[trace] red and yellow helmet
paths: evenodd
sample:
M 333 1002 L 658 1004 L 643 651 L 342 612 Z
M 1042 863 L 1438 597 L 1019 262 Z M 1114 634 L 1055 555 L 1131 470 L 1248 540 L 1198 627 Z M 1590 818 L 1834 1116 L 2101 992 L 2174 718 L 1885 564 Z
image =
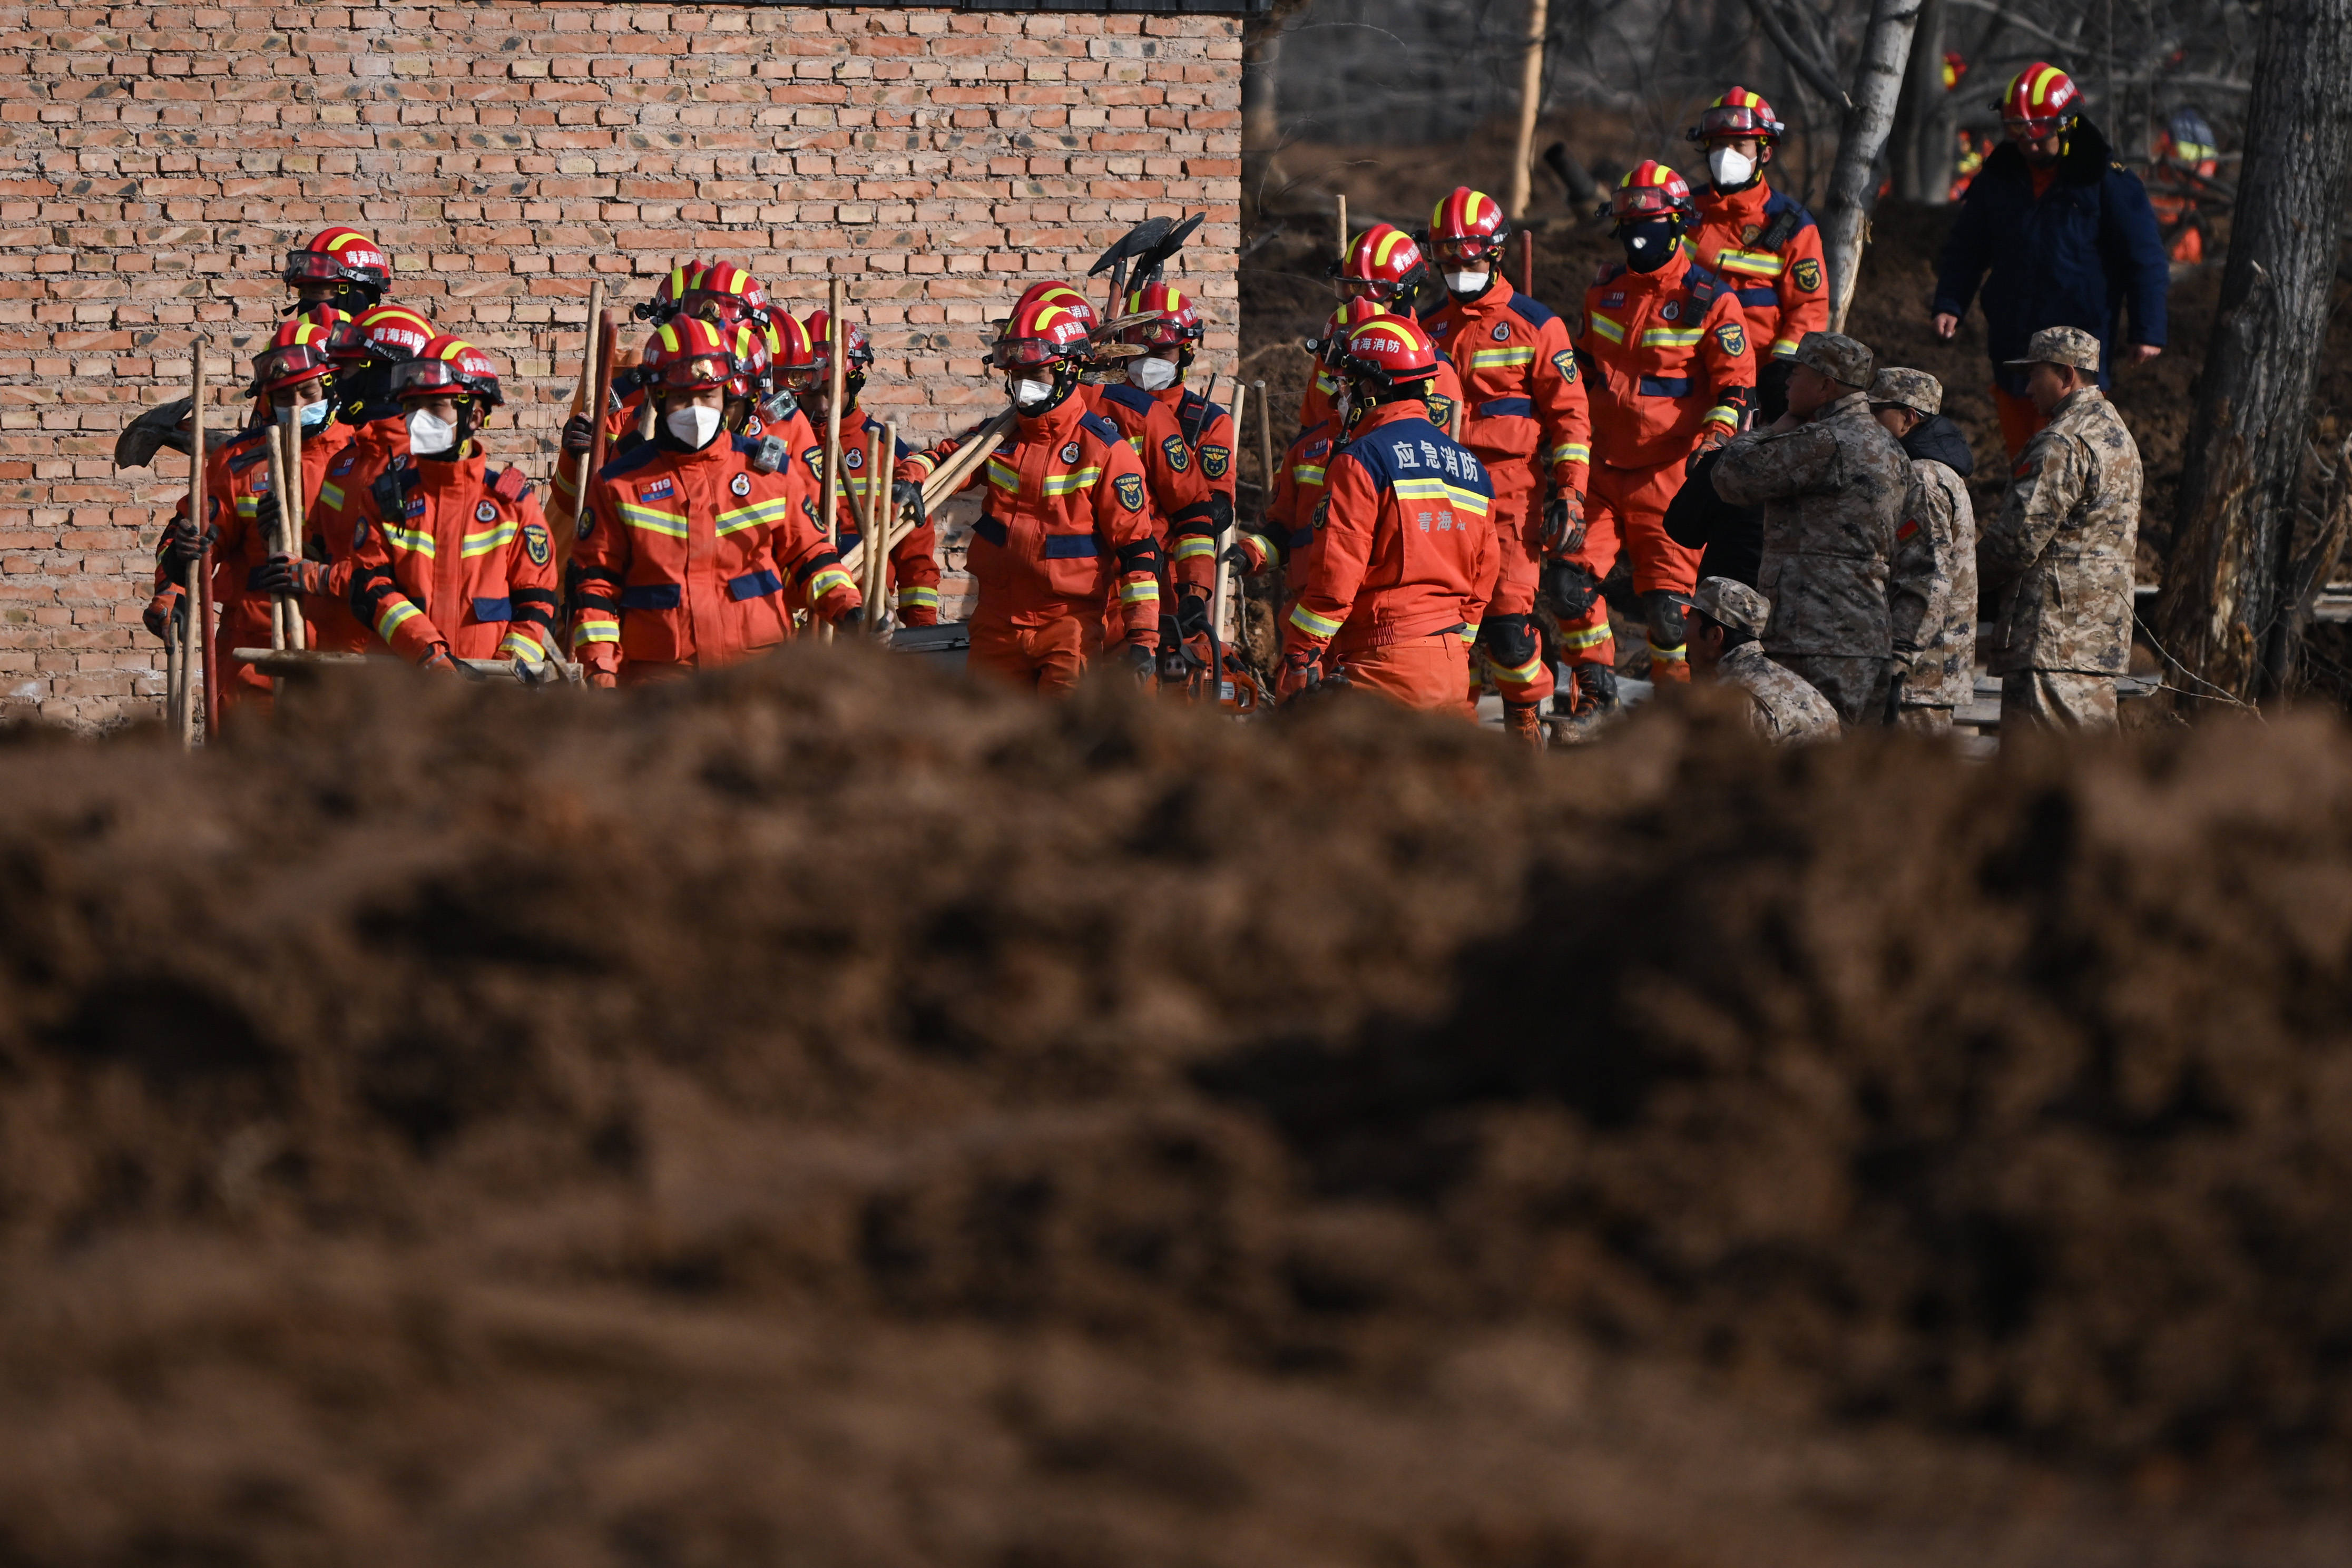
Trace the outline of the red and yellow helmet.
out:
M 264 396 L 331 372 L 340 361 L 347 360 L 355 333 L 349 317 L 330 308 L 320 308 L 281 322 L 268 342 L 252 359 L 254 380 L 249 391 L 254 395 Z
M 347 226 L 324 228 L 288 255 L 281 279 L 289 287 L 298 289 L 308 283 L 345 283 L 369 292 L 371 304 L 390 287 L 392 262 L 373 238 Z
M 1752 137 L 1776 143 L 1785 132 L 1787 127 L 1774 116 L 1770 104 L 1759 94 L 1743 87 L 1734 86 L 1703 111 L 1699 124 L 1686 132 L 1687 140 L 1702 145 L 1713 141 Z
M 1366 380 L 1389 389 L 1434 377 L 1437 370 L 1437 351 L 1431 336 L 1412 318 L 1384 311 L 1360 322 L 1349 331 L 1338 368 L 1351 378 Z
M 1034 368 L 1060 362 L 1073 362 L 1084 357 L 1088 348 L 1088 321 L 1066 305 L 1039 298 L 1018 309 L 1001 329 L 991 351 L 991 365 L 1001 370 Z
M 2066 73 L 2046 63 L 2036 61 L 2017 74 L 1997 103 L 2006 131 L 2011 135 L 2038 139 L 2053 135 L 2072 126 L 2078 115 L 2079 89 Z
M 398 399 L 442 395 L 479 398 L 486 405 L 498 406 L 502 401 L 495 362 L 478 347 L 454 336 L 443 335 L 432 339 L 417 355 L 394 367 L 390 379 L 391 393 Z
M 776 385 L 802 395 L 821 385 L 824 373 L 812 328 L 785 311 L 775 311 L 771 321 L 774 336 L 772 347 L 772 375 Z
M 1968 60 L 1958 51 L 1948 50 L 1944 53 L 1941 63 L 1941 79 L 1944 89 L 1947 92 L 1954 90 L 1970 68 Z
M 648 341 L 642 363 L 643 380 L 650 386 L 675 391 L 702 390 L 713 387 L 730 387 L 738 374 L 729 330 L 697 317 L 679 315 L 658 328 Z
M 1374 299 L 1358 298 L 1342 301 L 1327 321 L 1318 337 L 1307 340 L 1305 348 L 1328 370 L 1339 369 L 1349 339 L 1356 328 L 1374 319 L 1391 314 L 1387 307 Z
M 747 321 L 721 330 L 735 370 L 727 385 L 730 397 L 750 398 L 763 390 L 770 378 L 772 363 L 769 329 L 760 322 Z
M 633 313 L 639 319 L 665 324 L 678 314 L 686 295 L 693 289 L 706 265 L 694 258 L 676 264 L 665 274 L 651 300 L 635 308 Z
M 355 323 L 356 334 L 365 350 L 365 357 L 380 363 L 395 363 L 415 357 L 437 336 L 431 323 L 419 313 L 399 305 L 379 304 L 361 313 Z
M 764 322 L 768 315 L 768 298 L 761 283 L 743 268 L 716 261 L 704 268 L 689 283 L 680 300 L 681 312 L 709 321 L 724 327 L 750 321 Z
M 828 311 L 820 309 L 806 319 L 805 331 L 813 347 L 814 363 L 820 376 L 829 376 L 831 369 L 832 322 Z M 874 363 L 876 357 L 861 323 L 851 321 L 845 325 L 846 351 L 845 376 L 860 375 Z
M 1654 160 L 1645 160 L 1622 178 L 1612 195 L 1611 211 L 1620 226 L 1663 216 L 1677 216 L 1685 224 L 1696 221 L 1696 212 L 1686 181 L 1674 169 Z
M 1478 263 L 1497 257 L 1511 229 L 1501 205 L 1489 195 L 1462 185 L 1440 200 L 1434 207 L 1428 234 L 1430 247 L 1440 262 Z
M 1380 222 L 1351 241 L 1346 258 L 1332 263 L 1328 271 L 1344 298 L 1368 298 L 1381 302 L 1410 301 L 1429 280 L 1428 268 L 1420 249 L 1409 235 L 1389 224 Z
M 1150 319 L 1135 322 L 1120 331 L 1120 341 L 1150 348 L 1189 345 L 1202 342 L 1206 327 L 1196 306 L 1171 283 L 1152 282 L 1130 291 L 1122 302 L 1121 317 L 1147 316 Z
M 1031 285 L 1016 302 L 1014 315 L 1029 305 L 1042 300 L 1063 307 L 1080 318 L 1090 331 L 1098 324 L 1096 310 L 1084 294 L 1066 281 L 1048 279 Z
M 352 317 L 331 305 L 319 304 L 305 308 L 289 318 L 287 324 L 306 323 L 327 329 L 327 350 L 330 359 L 338 369 L 365 363 L 371 357 L 368 347 Z

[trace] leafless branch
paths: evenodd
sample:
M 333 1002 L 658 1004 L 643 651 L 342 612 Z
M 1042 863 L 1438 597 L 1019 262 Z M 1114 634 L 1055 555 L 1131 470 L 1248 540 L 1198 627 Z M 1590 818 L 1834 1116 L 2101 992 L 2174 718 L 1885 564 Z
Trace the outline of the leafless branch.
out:
M 1790 33 L 1775 0 L 1745 0 L 1769 38 L 1794 70 L 1817 92 L 1829 100 L 1851 109 L 1853 102 L 1837 80 L 1832 63 L 1822 60 L 1813 51 L 1801 46 Z

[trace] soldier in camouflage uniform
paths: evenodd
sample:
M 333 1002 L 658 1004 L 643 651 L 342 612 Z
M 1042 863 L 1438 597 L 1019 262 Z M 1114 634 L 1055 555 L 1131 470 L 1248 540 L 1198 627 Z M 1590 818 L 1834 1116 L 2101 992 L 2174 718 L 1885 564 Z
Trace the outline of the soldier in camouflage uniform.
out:
M 2091 332 L 2058 326 L 2034 333 L 2026 356 L 2029 395 L 2050 422 L 2031 438 L 2014 469 L 2000 516 L 1985 531 L 1978 551 L 1984 580 L 2000 594 L 1989 668 L 2002 677 L 2001 726 L 2004 736 L 2025 725 L 2075 731 L 2111 730 L 2116 723 L 2115 680 L 2127 667 L 2131 643 L 2134 552 L 2143 477 L 2140 455 L 2131 433 L 2097 384 L 2101 347 Z
M 1973 697 L 1975 636 L 1978 613 L 1977 534 L 1971 501 L 1964 482 L 1973 465 L 1967 440 L 1958 428 L 1940 414 L 1941 384 L 1934 376 L 1916 369 L 1880 369 L 1869 394 L 1874 416 L 1898 440 L 1911 462 L 1912 483 L 1897 533 L 1896 564 L 1890 599 L 1895 665 L 1895 721 L 1898 727 L 1933 734 L 1949 731 L 1954 710 Z M 1906 567 L 1906 558 L 1923 549 L 1934 558 L 1927 578 Z M 1914 586 L 1925 580 L 1940 580 L 1940 600 Z
M 1695 678 L 1744 689 L 1752 700 L 1751 723 L 1759 736 L 1775 744 L 1839 738 L 1843 731 L 1837 714 L 1825 697 L 1803 679 L 1769 658 L 1757 641 L 1769 622 L 1771 605 L 1756 589 L 1727 577 L 1709 577 L 1697 584 L 1685 630 Z
M 1771 620 L 1762 638 L 1764 653 L 1809 681 L 1829 700 L 1845 725 L 1884 721 L 1893 647 L 1887 594 L 1896 531 L 1910 483 L 1909 462 L 1893 437 L 1871 417 L 1866 390 L 1874 377 L 1874 357 L 1867 346 L 1840 334 L 1811 332 L 1801 342 L 1789 384 L 1789 411 L 1767 429 L 1742 434 L 1723 448 L 1713 473 L 1717 493 L 1727 502 L 1764 507 L 1762 555 L 1757 585 L 1771 604 Z

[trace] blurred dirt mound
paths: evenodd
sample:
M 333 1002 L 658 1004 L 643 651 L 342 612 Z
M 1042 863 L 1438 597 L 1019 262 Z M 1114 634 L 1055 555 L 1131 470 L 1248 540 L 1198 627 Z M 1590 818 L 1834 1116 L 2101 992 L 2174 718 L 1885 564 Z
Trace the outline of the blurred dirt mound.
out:
M 2340 1562 L 2352 1537 L 2340 1500 L 2352 1444 L 2352 745 L 2333 727 L 2215 728 L 1976 769 L 1893 742 L 1768 756 L 1705 700 L 1650 714 L 1598 749 L 1537 763 L 1480 731 L 1344 700 L 1255 731 L 1106 691 L 1057 710 L 952 684 L 859 650 L 800 650 L 721 678 L 596 702 L 378 677 L 293 693 L 284 727 L 186 763 L 154 738 L 0 748 L 0 1563 L 1392 1564 Z

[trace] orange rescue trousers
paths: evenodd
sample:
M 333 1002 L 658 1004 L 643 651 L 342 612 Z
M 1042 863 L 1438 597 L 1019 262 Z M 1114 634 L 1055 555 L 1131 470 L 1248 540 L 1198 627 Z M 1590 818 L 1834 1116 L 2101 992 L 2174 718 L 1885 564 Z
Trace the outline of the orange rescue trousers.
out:
M 1099 658 L 1103 646 L 1100 619 L 1075 614 L 1028 626 L 975 620 L 969 623 L 968 668 L 1006 680 L 1043 697 L 1065 697 L 1075 689 L 1092 661 Z
M 1622 551 L 1630 557 L 1636 594 L 1664 591 L 1688 595 L 1696 588 L 1702 551 L 1679 545 L 1664 533 L 1664 512 L 1684 481 L 1684 462 L 1679 459 L 1648 468 L 1621 468 L 1596 463 L 1590 472 L 1584 545 L 1570 558 L 1587 570 L 1595 584 L 1606 579 Z M 1606 601 L 1597 595 L 1583 616 L 1561 619 L 1561 658 L 1569 666 L 1615 665 L 1615 652 Z M 1653 679 L 1688 679 L 1682 647 L 1664 650 L 1652 643 Z
M 1350 651 L 1336 658 L 1327 654 L 1326 664 L 1336 662 L 1345 668 L 1350 684 L 1377 693 L 1408 708 L 1468 715 L 1473 711 L 1465 700 L 1467 674 L 1467 650 L 1457 632 L 1448 629 L 1391 644 Z

